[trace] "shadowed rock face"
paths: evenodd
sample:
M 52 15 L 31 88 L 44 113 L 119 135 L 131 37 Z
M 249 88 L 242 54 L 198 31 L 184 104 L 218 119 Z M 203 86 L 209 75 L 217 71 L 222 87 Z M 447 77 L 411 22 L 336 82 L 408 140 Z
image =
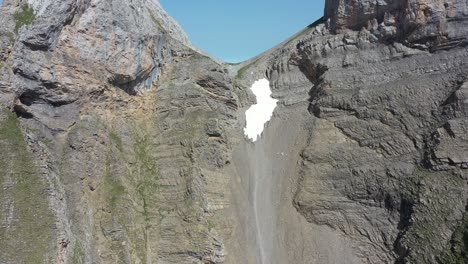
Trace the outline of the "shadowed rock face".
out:
M 0 145 L 3 151 L 0 156 L 0 263 L 315 263 L 467 263 L 468 138 L 467 103 L 468 54 L 466 46 L 466 1 L 326 1 L 325 17 L 276 47 L 238 66 L 218 62 L 196 51 L 180 28 L 162 9 L 158 1 L 144 0 L 119 1 L 86 0 L 42 1 L 6 0 L 0 11 Z M 244 137 L 245 112 L 256 101 L 249 89 L 254 81 L 268 78 L 277 106 L 260 139 L 254 143 Z

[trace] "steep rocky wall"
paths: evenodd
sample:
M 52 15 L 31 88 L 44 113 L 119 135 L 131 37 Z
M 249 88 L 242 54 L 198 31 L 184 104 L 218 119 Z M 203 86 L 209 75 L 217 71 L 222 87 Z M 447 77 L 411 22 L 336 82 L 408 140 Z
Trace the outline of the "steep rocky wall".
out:
M 298 211 L 314 226 L 329 226 L 332 231 L 323 233 L 315 231 L 295 240 L 306 246 L 320 233 L 323 241 L 310 243 L 319 248 L 335 235 L 350 243 L 341 245 L 342 250 L 349 249 L 346 261 L 334 259 L 323 250 L 322 263 L 430 263 L 464 263 L 466 259 L 466 246 L 462 238 L 466 231 L 467 176 L 465 166 L 464 118 L 464 89 L 467 75 L 466 50 L 462 45 L 447 45 L 442 52 L 438 48 L 421 50 L 421 46 L 409 45 L 408 35 L 401 39 L 404 43 L 398 43 L 397 38 L 382 40 L 371 30 L 365 28 L 343 28 L 330 35 L 330 20 L 324 25 L 315 25 L 276 48 L 251 60 L 238 72 L 239 84 L 247 86 L 253 80 L 267 76 L 272 84 L 273 94 L 285 106 L 277 110 L 271 122 L 272 129 L 279 131 L 283 121 L 285 127 L 292 126 L 281 119 L 282 113 L 300 113 L 297 104 L 306 97 L 310 102 L 308 109 L 311 116 L 297 122 L 297 128 L 287 134 L 309 127 L 306 143 L 293 148 L 302 149 L 299 160 L 289 162 L 300 164 L 299 172 L 289 169 L 289 177 L 295 184 L 293 202 Z M 293 260 L 301 264 L 316 258 L 311 247 L 307 249 L 308 257 Z M 285 226 L 277 225 L 275 231 L 282 232 L 300 223 Z M 265 136 L 277 144 L 287 137 L 282 135 L 275 140 L 269 138 L 268 127 Z M 462 15 L 453 26 L 461 28 L 464 22 Z M 272 200 L 281 200 L 277 193 Z M 278 170 L 288 167 L 280 164 Z M 308 234 L 304 229 L 301 234 Z
M 465 1 L 327 1 L 325 17 L 276 47 L 240 65 L 219 63 L 196 51 L 176 24 L 161 8 L 158 2 L 148 0 L 110 1 L 97 0 L 35 1 L 6 0 L 0 13 L 0 93 L 0 144 L 5 151 L 1 156 L 0 231 L 0 263 L 87 263 L 465 263 L 467 258 L 467 179 L 467 51 L 465 47 Z M 242 136 L 245 110 L 255 101 L 248 88 L 255 80 L 268 77 L 278 106 L 260 141 L 253 144 Z
M 319 55 L 309 43 L 298 48 L 298 56 L 303 60 L 312 60 L 308 64 L 318 64 L 327 69 L 320 77 L 311 92 L 310 112 L 318 118 L 319 128 L 315 130 L 303 154 L 304 163 L 300 187 L 295 198 L 296 205 L 309 221 L 333 226 L 366 246 L 361 247 L 362 255 L 372 263 L 391 263 L 396 257 L 400 261 L 411 261 L 417 263 L 433 263 L 434 258 L 450 247 L 450 238 L 456 225 L 460 223 L 466 204 L 466 174 L 456 163 L 442 172 L 430 165 L 430 153 L 433 149 L 429 139 L 450 117 L 445 114 L 446 102 L 461 86 L 466 78 L 465 49 L 455 50 L 449 53 L 408 55 L 408 51 L 400 46 L 380 49 L 379 45 L 366 45 L 365 40 L 353 38 L 349 32 L 346 39 L 335 38 L 337 51 L 332 51 L 317 61 Z M 340 49 L 352 50 L 336 59 Z M 380 54 L 376 58 L 372 53 L 372 48 L 377 48 Z M 424 237 L 425 242 L 415 239 L 414 235 Z M 449 194 L 436 190 L 450 188 Z M 304 73 L 315 74 L 308 68 Z M 336 63 L 344 65 L 337 68 Z M 437 215 L 445 215 L 441 219 Z
M 48 185 L 35 164 L 33 156 L 28 150 L 19 123 L 14 114 L 4 109 L 0 109 L 0 143 L 2 151 L 0 155 L 0 168 L 2 172 L 0 176 L 0 182 L 2 190 L 0 197 L 1 201 L 0 222 L 0 248 L 0 260 L 5 263 L 32 263 L 39 259 L 51 263 L 55 261 L 54 249 L 55 245 L 53 237 L 57 235 L 57 229 L 51 226 L 54 217 L 47 201 L 47 191 Z M 22 254 L 17 253 L 20 248 Z
M 377 37 L 385 41 L 392 40 L 396 40 L 403 43 L 406 42 L 414 47 L 425 48 L 440 49 L 458 45 L 465 45 L 467 33 L 466 29 L 467 23 L 468 7 L 465 0 L 442 1 L 434 0 L 429 1 L 423 0 L 411 0 L 407 1 L 393 0 L 365 0 L 361 1 L 351 0 L 331 0 L 326 2 L 325 13 L 325 17 L 328 21 L 330 29 L 335 32 L 345 29 L 360 30 L 364 28 L 370 31 Z
M 185 35 L 160 7 L 158 2 L 142 1 L 31 1 L 6 1 L 0 17 L 6 26 L 2 28 L 1 103 L 17 115 L 9 117 L 24 133 L 29 150 L 19 148 L 25 160 L 10 153 L 5 165 L 34 167 L 26 161 L 28 150 L 38 173 L 17 171 L 2 175 L 5 186 L 14 185 L 13 175 L 19 179 L 31 174 L 39 179 L 30 193 L 18 193 L 16 185 L 3 198 L 2 216 L 16 224 L 2 224 L 2 243 L 10 246 L 2 248 L 1 263 L 33 263 L 32 258 L 49 263 L 164 263 L 223 262 L 226 254 L 224 242 L 233 226 L 226 218 L 225 208 L 230 204 L 226 176 L 220 172 L 229 162 L 228 148 L 237 105 L 231 82 L 223 66 L 191 49 Z M 39 216 L 34 210 L 23 214 L 32 200 L 37 200 L 37 210 L 42 210 Z M 23 233 L 36 226 L 38 234 L 31 237 Z M 29 220 L 34 214 L 42 220 L 32 225 Z M 19 243 L 28 250 L 19 251 L 12 246 Z

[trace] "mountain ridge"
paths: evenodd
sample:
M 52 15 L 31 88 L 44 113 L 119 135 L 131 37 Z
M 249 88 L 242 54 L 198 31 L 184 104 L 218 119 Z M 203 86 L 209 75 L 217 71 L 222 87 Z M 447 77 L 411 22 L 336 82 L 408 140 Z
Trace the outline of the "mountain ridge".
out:
M 193 48 L 183 32 L 153 0 L 120 1 L 85 0 L 47 1 L 6 0 L 0 13 L 0 104 L 0 144 L 5 150 L 0 161 L 0 231 L 0 263 L 93 263 L 463 263 L 467 260 L 466 228 L 468 188 L 466 85 L 467 77 L 465 19 L 468 13 L 464 1 L 388 0 L 326 1 L 325 17 L 274 48 L 236 66 L 217 61 Z M 278 104 L 260 139 L 253 144 L 244 137 L 245 112 L 256 100 L 249 88 L 256 80 L 269 79 L 272 93 Z

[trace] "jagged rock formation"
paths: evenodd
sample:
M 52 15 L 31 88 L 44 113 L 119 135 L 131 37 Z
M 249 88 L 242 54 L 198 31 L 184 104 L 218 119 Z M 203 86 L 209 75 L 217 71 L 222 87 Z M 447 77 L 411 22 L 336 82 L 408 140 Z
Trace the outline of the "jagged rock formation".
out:
M 375 37 L 387 41 L 396 41 L 410 45 L 414 47 L 425 49 L 441 49 L 466 44 L 467 28 L 467 18 L 468 6 L 466 1 L 460 0 L 447 1 L 429 0 L 411 0 L 407 1 L 397 0 L 366 0 L 358 1 L 336 0 L 326 1 L 325 15 L 328 19 L 330 29 L 335 32 L 345 29 L 361 30 L 363 27 L 372 32 Z
M 2 242 L 5 246 L 0 256 L 1 263 L 33 263 L 29 259 L 42 259 L 47 263 L 181 263 L 201 260 L 218 262 L 226 257 L 220 236 L 224 230 L 214 229 L 214 218 L 226 205 L 223 189 L 228 179 L 216 172 L 229 161 L 224 146 L 229 143 L 227 124 L 234 121 L 235 99 L 230 82 L 224 74 L 223 66 L 191 49 L 180 29 L 169 21 L 158 19 L 166 16 L 155 1 L 60 1 L 36 2 L 6 1 L 1 16 L 4 26 L 2 36 L 2 100 L 22 121 L 6 131 L 5 138 L 21 128 L 34 158 L 21 154 L 30 160 L 22 164 L 6 163 L 1 169 L 10 173 L 2 176 L 3 196 L 2 205 Z M 29 209 L 31 202 L 16 198 L 22 174 L 22 166 L 35 167 L 28 186 L 40 180 L 42 185 L 36 184 L 30 198 L 49 205 L 50 210 L 31 211 L 24 217 L 21 212 Z M 33 254 L 25 254 L 17 248 L 32 248 L 35 243 L 42 244 Z M 30 223 L 30 218 L 46 219 L 47 223 Z M 20 155 L 13 152 L 7 162 Z M 204 165 L 197 160 L 203 157 Z
M 465 1 L 326 1 L 325 17 L 271 50 L 239 65 L 220 63 L 197 51 L 174 21 L 163 11 L 157 0 L 85 0 L 43 1 L 5 0 L 0 12 L 0 144 L 3 151 L 0 155 L 0 263 L 398 263 L 465 263 L 468 259 L 467 172 L 468 165 L 467 80 L 466 19 L 468 15 Z M 255 100 L 248 88 L 254 81 L 267 77 L 278 105 L 261 139 L 253 145 L 243 136 L 244 112 Z

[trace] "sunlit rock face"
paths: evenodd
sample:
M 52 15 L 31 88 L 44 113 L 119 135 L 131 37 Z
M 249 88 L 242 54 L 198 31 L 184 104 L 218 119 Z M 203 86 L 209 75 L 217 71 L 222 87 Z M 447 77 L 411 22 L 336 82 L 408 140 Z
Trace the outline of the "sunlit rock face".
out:
M 250 139 L 255 142 L 261 135 L 263 131 L 265 125 L 271 118 L 274 110 L 276 106 L 278 100 L 271 98 L 271 93 L 270 84 L 268 80 L 264 78 L 255 82 L 250 89 L 254 94 L 256 96 L 257 102 L 256 104 L 251 106 L 246 112 L 246 126 L 244 130 L 245 135 Z
M 325 18 L 328 19 L 328 26 L 334 33 L 346 29 L 358 30 L 365 29 L 371 31 L 377 38 L 385 40 L 396 40 L 406 42 L 410 44 L 417 45 L 421 48 L 444 48 L 462 43 L 466 43 L 466 37 L 468 32 L 466 19 L 468 15 L 468 6 L 466 1 L 462 0 L 451 0 L 447 1 L 437 0 L 411 0 L 407 1 L 399 0 L 364 0 L 360 1 L 340 0 L 330 0 L 326 2 L 325 13 Z
M 466 1 L 369 1 L 327 1 L 326 23 L 320 20 L 276 47 L 250 60 L 236 65 L 216 61 L 191 48 L 183 32 L 153 0 L 5 0 L 0 12 L 0 161 L 0 263 L 154 263 L 267 264 L 300 263 L 323 264 L 406 263 L 465 263 L 468 249 L 464 238 L 468 232 L 468 103 L 468 49 L 463 45 L 466 35 Z
M 236 103 L 232 93 L 233 89 L 223 66 L 191 49 L 185 34 L 153 0 L 68 0 L 58 1 L 36 0 L 27 1 L 9 0 L 0 9 L 0 146 L 4 150 L 0 157 L 0 263 L 189 263 L 200 262 L 223 263 L 226 254 L 223 234 L 218 233 L 214 217 L 222 213 L 229 203 L 226 189 L 227 175 L 218 172 L 228 163 L 226 125 L 234 122 Z M 203 165 L 195 165 L 195 160 L 203 160 Z

